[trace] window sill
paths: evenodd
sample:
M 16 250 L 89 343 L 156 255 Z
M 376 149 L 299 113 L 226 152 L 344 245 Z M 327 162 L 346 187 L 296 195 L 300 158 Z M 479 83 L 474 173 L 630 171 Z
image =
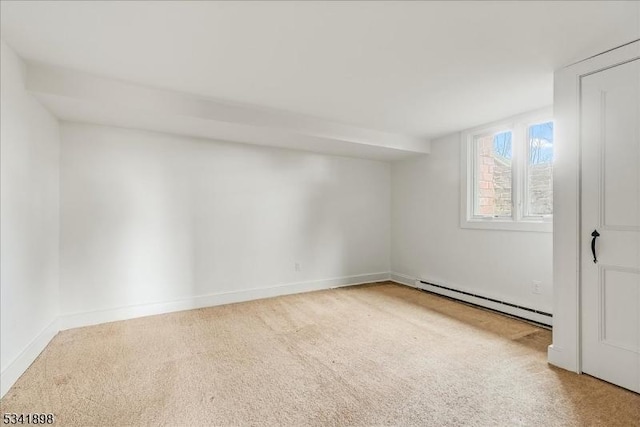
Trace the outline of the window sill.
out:
M 551 220 L 547 221 L 528 221 L 524 220 L 520 221 L 516 221 L 500 219 L 469 219 L 461 221 L 460 228 L 471 229 L 498 230 L 515 231 L 552 233 L 553 229 L 553 223 Z

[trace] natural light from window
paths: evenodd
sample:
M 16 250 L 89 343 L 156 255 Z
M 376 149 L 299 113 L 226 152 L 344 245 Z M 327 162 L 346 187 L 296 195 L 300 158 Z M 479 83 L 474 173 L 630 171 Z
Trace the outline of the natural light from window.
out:
M 551 223 L 553 211 L 553 178 L 554 128 L 550 113 L 545 111 L 518 116 L 507 120 L 464 132 L 462 146 L 464 163 L 463 165 L 461 226 L 467 228 L 478 228 L 535 231 L 551 231 Z
M 553 193 L 552 182 L 553 140 L 553 122 L 548 122 L 531 125 L 528 129 L 528 141 L 527 145 L 528 151 L 528 158 L 526 182 L 527 195 L 525 216 L 543 216 L 552 214 L 552 197 Z
M 474 214 L 479 216 L 512 217 L 512 131 L 499 132 L 501 133 L 478 136 L 475 142 L 477 157 L 475 171 L 475 189 L 476 193 Z

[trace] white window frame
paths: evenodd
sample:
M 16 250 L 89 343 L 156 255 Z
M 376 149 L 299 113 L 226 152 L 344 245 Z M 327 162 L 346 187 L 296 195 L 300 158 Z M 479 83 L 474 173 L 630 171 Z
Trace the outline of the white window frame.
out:
M 547 108 L 512 117 L 462 132 L 461 137 L 461 199 L 460 222 L 461 228 L 496 230 L 527 231 L 534 232 L 552 232 L 553 215 L 535 216 L 525 216 L 525 205 L 528 188 L 526 184 L 528 163 L 528 128 L 532 125 L 553 121 L 552 108 Z M 488 133 L 498 133 L 504 131 L 512 131 L 512 217 L 499 217 L 474 215 L 475 193 L 475 186 L 474 177 L 476 165 L 476 146 L 474 142 L 476 137 Z

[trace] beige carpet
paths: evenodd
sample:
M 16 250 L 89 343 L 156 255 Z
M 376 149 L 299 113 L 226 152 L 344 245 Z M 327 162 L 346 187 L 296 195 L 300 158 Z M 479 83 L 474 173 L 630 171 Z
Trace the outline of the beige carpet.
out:
M 59 334 L 0 402 L 2 412 L 55 412 L 58 425 L 296 425 L 410 425 L 423 426 L 462 425 L 497 426 L 640 425 L 640 396 L 587 376 L 580 376 L 548 366 L 545 349 L 550 342 L 550 331 L 402 286 L 386 283 L 296 295 L 137 319 L 66 331 Z

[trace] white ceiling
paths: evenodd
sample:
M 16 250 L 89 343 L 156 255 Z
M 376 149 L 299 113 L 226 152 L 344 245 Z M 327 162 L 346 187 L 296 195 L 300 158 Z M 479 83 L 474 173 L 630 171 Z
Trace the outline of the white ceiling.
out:
M 552 104 L 552 70 L 640 37 L 640 2 L 594 2 L 505 2 L 461 1 L 437 2 L 13 2 L 1 1 L 1 37 L 25 59 L 143 84 L 227 101 L 280 109 L 369 128 L 428 138 Z

